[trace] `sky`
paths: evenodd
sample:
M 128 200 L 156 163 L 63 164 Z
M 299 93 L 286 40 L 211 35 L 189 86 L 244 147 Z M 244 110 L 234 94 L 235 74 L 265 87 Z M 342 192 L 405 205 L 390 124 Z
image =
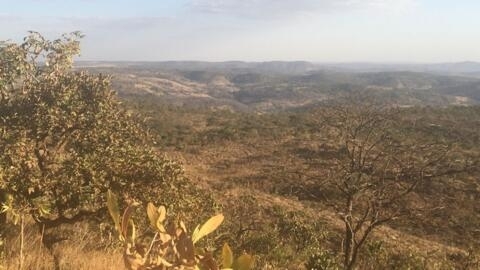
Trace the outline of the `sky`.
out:
M 64 33 L 80 30 L 85 34 L 82 44 L 82 60 L 135 61 L 199 60 L 204 61 L 218 61 L 239 60 L 246 61 L 299 60 L 328 63 L 353 62 L 410 63 L 427 63 L 480 61 L 480 1 L 474 0 L 226 0 L 0 0 L 0 40 L 20 41 L 30 30 L 38 31 L 48 38 L 55 38 Z

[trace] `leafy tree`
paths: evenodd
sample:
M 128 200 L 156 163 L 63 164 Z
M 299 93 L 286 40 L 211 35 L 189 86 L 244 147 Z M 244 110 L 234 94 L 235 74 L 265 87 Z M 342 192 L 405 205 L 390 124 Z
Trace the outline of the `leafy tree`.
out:
M 67 222 L 74 222 L 90 215 L 106 204 L 102 195 L 110 188 L 125 195 L 173 206 L 181 211 L 188 207 L 202 207 L 193 196 L 200 194 L 183 176 L 182 167 L 172 161 L 158 155 L 149 144 L 149 135 L 138 117 L 123 108 L 110 86 L 110 78 L 102 74 L 92 75 L 85 71 L 77 71 L 72 68 L 74 57 L 79 54 L 81 33 L 75 32 L 52 41 L 46 39 L 38 33 L 32 31 L 21 44 L 10 42 L 0 42 L 0 153 L 0 189 L 3 196 L 11 199 L 3 199 L 3 211 L 15 214 L 29 213 L 39 222 L 51 226 Z

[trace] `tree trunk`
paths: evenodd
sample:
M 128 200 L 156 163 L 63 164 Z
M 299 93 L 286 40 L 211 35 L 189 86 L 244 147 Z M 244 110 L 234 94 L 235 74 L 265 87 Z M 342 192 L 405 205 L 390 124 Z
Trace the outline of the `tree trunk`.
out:
M 344 263 L 345 269 L 352 269 L 350 266 L 352 259 L 353 250 L 354 246 L 353 236 L 352 232 L 348 229 L 348 225 L 347 225 L 345 238 L 344 253 Z
M 354 232 L 352 226 L 352 219 L 353 201 L 350 197 L 347 201 L 345 217 L 344 219 L 345 225 L 345 233 L 344 256 L 344 265 L 345 269 L 353 269 L 353 265 L 351 265 L 353 253 L 355 246 L 354 238 L 355 238 Z

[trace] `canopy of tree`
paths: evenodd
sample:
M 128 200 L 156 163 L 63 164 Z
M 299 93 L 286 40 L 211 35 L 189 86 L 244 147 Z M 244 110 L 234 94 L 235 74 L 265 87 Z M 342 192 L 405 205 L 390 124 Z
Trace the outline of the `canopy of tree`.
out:
M 4 42 L 0 44 L 0 153 L 0 189 L 4 198 L 4 210 L 16 216 L 22 213 L 32 214 L 37 221 L 45 223 L 58 223 L 71 221 L 90 214 L 105 205 L 104 193 L 110 188 L 119 191 L 127 197 L 158 201 L 158 196 L 165 205 L 182 204 L 191 208 L 195 203 L 193 197 L 186 199 L 187 195 L 197 192 L 183 176 L 182 166 L 158 155 L 151 146 L 149 136 L 140 119 L 123 108 L 110 86 L 110 77 L 100 74 L 93 75 L 86 72 L 76 72 L 72 69 L 73 59 L 80 51 L 79 45 L 80 33 L 73 33 L 53 41 L 47 40 L 37 33 L 32 33 L 20 44 Z

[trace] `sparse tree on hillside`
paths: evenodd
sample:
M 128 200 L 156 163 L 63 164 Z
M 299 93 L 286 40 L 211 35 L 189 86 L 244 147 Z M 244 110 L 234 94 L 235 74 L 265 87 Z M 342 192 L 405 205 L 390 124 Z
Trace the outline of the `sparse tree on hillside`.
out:
M 449 158 L 452 146 L 431 137 L 425 138 L 414 136 L 407 130 L 402 128 L 410 125 L 404 123 L 400 124 L 402 120 L 398 109 L 381 107 L 362 100 L 346 102 L 324 108 L 320 112 L 321 118 L 324 123 L 324 130 L 338 146 L 338 152 L 333 165 L 330 169 L 330 184 L 337 192 L 343 204 L 334 205 L 345 225 L 343 244 L 344 265 L 346 269 L 354 269 L 359 255 L 360 250 L 372 233 L 378 226 L 415 213 L 423 208 L 422 201 L 416 192 L 418 186 L 437 177 L 459 173 L 466 169 L 466 164 L 461 162 L 452 162 Z M 414 129 L 413 125 L 409 126 Z

